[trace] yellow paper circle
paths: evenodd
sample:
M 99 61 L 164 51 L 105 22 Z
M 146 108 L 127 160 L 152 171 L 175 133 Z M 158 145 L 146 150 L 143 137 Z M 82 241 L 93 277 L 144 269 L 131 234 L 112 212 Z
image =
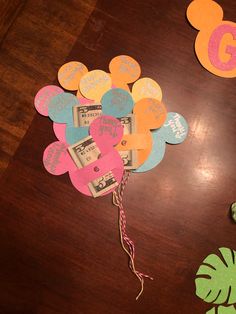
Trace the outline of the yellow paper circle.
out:
M 156 99 L 160 101 L 162 100 L 162 92 L 161 88 L 157 82 L 150 78 L 141 78 L 135 82 L 132 88 L 132 96 L 135 102 L 137 102 L 142 99 L 145 98 L 151 98 Z
M 58 74 L 58 80 L 61 86 L 65 89 L 72 91 L 78 90 L 81 77 L 88 72 L 88 70 L 86 66 L 82 63 L 76 61 L 72 61 L 65 64 L 59 69 Z
M 89 72 L 82 77 L 80 81 L 80 91 L 83 96 L 89 99 L 97 101 L 100 101 L 104 93 L 111 89 L 112 83 L 111 78 L 109 74 L 101 70 L 94 70 Z

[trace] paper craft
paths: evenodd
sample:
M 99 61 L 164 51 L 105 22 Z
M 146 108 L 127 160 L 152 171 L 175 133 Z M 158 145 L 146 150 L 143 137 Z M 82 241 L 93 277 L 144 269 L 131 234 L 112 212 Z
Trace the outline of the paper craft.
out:
M 59 141 L 64 142 L 62 143 L 66 143 L 66 126 L 67 128 L 66 124 L 60 123 L 58 123 L 54 122 L 53 125 L 53 129 L 54 133 Z
M 166 143 L 173 144 L 179 144 L 183 142 L 186 138 L 188 133 L 188 126 L 186 120 L 178 113 L 171 112 L 167 114 L 165 122 L 162 127 L 152 132 L 152 140 L 153 144 L 152 151 L 149 156 L 147 160 L 137 169 L 133 172 L 145 172 L 150 170 L 155 167 L 161 162 L 164 157 L 165 152 L 166 148 Z
M 74 122 L 73 125 L 69 124 L 67 126 L 65 132 L 66 132 L 65 136 L 66 138 L 66 142 L 69 144 L 73 144 L 88 136 L 89 134 L 89 126 L 77 127 L 74 126 Z M 81 104 L 81 107 L 85 106 L 83 105 L 94 104 L 94 102 L 93 100 L 89 100 L 83 97 L 81 97 L 78 99 L 78 103 Z M 92 119 L 89 120 L 92 121 Z
M 58 80 L 61 86 L 67 90 L 74 91 L 78 90 L 81 77 L 87 73 L 88 71 L 87 67 L 82 63 L 76 61 L 72 61 L 65 64 L 59 69 L 58 74 Z
M 231 306 L 219 306 L 217 310 L 217 308 L 212 308 L 211 310 L 207 311 L 207 313 L 205 314 L 236 314 L 236 310 L 234 306 L 233 305 Z
M 48 172 L 54 175 L 60 175 L 65 173 L 68 171 L 76 171 L 76 168 L 69 155 L 67 151 L 68 145 L 65 143 L 58 141 L 50 144 L 45 150 L 43 156 L 43 162 L 44 166 Z
M 129 170 L 138 168 L 138 150 L 136 149 L 126 149 L 125 147 L 127 143 L 128 142 L 123 140 L 121 143 L 123 148 L 124 145 L 124 149 L 118 151 L 123 161 L 124 167 L 124 168 Z M 118 118 L 122 125 L 124 130 L 123 135 L 126 135 L 135 134 L 137 129 L 135 114 L 130 114 L 124 117 Z
M 151 98 L 144 98 L 136 103 L 134 107 L 133 111 L 135 115 L 136 125 L 136 133 L 124 135 L 121 142 L 117 147 L 118 150 L 130 150 L 134 149 L 137 150 L 138 158 L 137 165 L 140 166 L 146 161 L 151 152 L 152 148 L 152 137 L 151 130 L 156 129 L 163 125 L 167 115 L 166 109 L 164 104 L 155 99 Z
M 135 102 L 145 98 L 151 98 L 156 99 L 159 101 L 163 100 L 162 99 L 162 92 L 161 88 L 158 83 L 153 80 L 153 79 L 144 77 L 138 80 L 133 84 L 132 91 L 132 96 Z
M 88 99 L 94 100 L 100 102 L 102 97 L 106 91 L 110 90 L 112 85 L 112 83 L 110 75 L 105 72 L 101 70 L 94 70 L 89 72 L 82 77 L 80 81 L 80 85 L 79 86 L 81 94 Z
M 76 61 L 68 62 L 59 69 L 58 76 L 59 82 L 64 89 L 71 91 L 76 91 L 76 95 L 65 91 L 61 88 L 56 86 L 46 86 L 39 91 L 35 98 L 35 107 L 39 113 L 50 118 L 53 122 L 53 129 L 57 140 L 49 145 L 45 150 L 43 156 L 43 164 L 47 171 L 54 175 L 68 174 L 74 187 L 84 195 L 97 197 L 113 193 L 113 202 L 119 209 L 119 222 L 120 240 L 123 248 L 129 257 L 129 267 L 141 283 L 141 289 L 137 299 L 143 291 L 144 278 L 152 278 L 136 270 L 134 263 L 134 242 L 126 235 L 126 223 L 123 202 L 123 193 L 131 171 L 136 172 L 148 171 L 157 165 L 164 158 L 166 143 L 178 144 L 184 141 L 188 132 L 188 127 L 185 119 L 179 114 L 174 112 L 168 113 L 162 99 L 162 91 L 158 83 L 150 78 L 140 78 L 141 68 L 137 61 L 128 56 L 122 55 L 112 59 L 109 65 L 110 74 L 98 69 L 89 71 L 85 65 Z M 129 83 L 134 83 L 130 93 Z
M 50 86 L 46 86 L 40 89 L 36 95 L 34 100 L 34 104 L 36 109 L 40 114 L 44 116 L 48 116 L 48 108 L 50 100 L 55 96 L 60 94 L 64 92 L 65 91 L 61 88 L 57 86 L 53 85 L 48 85 Z
M 187 17 L 192 26 L 198 30 L 199 30 L 195 43 L 195 48 L 196 54 L 200 62 L 207 70 L 216 75 L 227 78 L 231 78 L 236 77 L 236 23 L 223 20 L 223 10 L 219 4 L 211 0 L 193 0 L 190 4 L 187 10 Z
M 107 189 L 110 182 L 110 178 L 107 179 L 102 177 L 111 170 L 118 184 L 115 187 L 120 183 L 124 169 L 123 162 L 118 152 L 113 147 L 121 140 L 123 133 L 123 129 L 119 120 L 113 117 L 103 115 L 91 123 L 90 130 L 90 134 L 93 140 L 96 144 L 101 154 L 95 161 L 91 160 L 92 162 L 85 166 L 81 164 L 81 169 L 76 170 L 74 173 L 70 173 L 70 177 L 74 185 L 78 190 L 87 195 L 94 195 L 88 188 L 89 183 L 99 178 L 100 183 L 98 188 L 100 193 L 95 196 L 99 196 L 114 190 L 114 184 L 111 189 Z M 91 159 L 92 158 L 91 147 L 88 150 L 88 152 L 86 156 L 86 148 L 83 141 L 83 145 L 73 145 L 74 156 L 79 154 L 75 151 L 77 150 L 81 151 L 85 160 L 87 155 Z M 104 191 L 104 193 L 100 192 Z
M 173 112 L 169 112 L 165 121 L 165 122 L 161 128 L 155 131 L 158 135 L 158 137 L 162 139 L 166 142 L 170 144 L 179 144 L 183 142 L 186 138 L 188 133 L 188 126 L 186 121 L 183 116 L 177 113 Z
M 195 282 L 196 286 L 196 293 L 198 297 L 202 299 L 206 302 L 215 304 L 220 305 L 224 304 L 228 305 L 232 305 L 236 303 L 236 251 L 232 250 L 228 248 L 220 248 L 219 250 L 221 254 L 220 258 L 217 254 L 211 254 L 204 260 L 197 273 Z M 218 313 L 233 313 L 234 307 L 226 307 L 220 306 Z M 210 310 L 214 313 L 214 310 Z
M 103 96 L 101 100 L 103 114 L 107 114 L 118 118 L 126 116 L 131 112 L 132 112 L 134 104 L 134 101 L 130 93 L 123 89 L 119 88 L 113 88 L 106 92 Z
M 73 125 L 73 107 L 79 104 L 77 97 L 72 94 L 63 92 L 54 97 L 52 97 L 48 106 L 48 114 L 51 119 L 55 122 L 60 123 L 66 123 L 70 125 Z
M 152 132 L 152 150 L 146 161 L 140 166 L 136 169 L 135 168 L 134 172 L 145 172 L 150 170 L 157 166 L 163 159 L 165 154 L 166 148 L 166 144 L 164 140 L 159 137 L 157 132 Z
M 231 215 L 234 222 L 236 223 L 236 202 L 234 202 L 231 206 Z
M 140 76 L 141 74 L 141 70 L 140 66 L 137 61 L 132 58 L 132 57 L 126 55 L 122 55 L 116 57 L 112 59 L 109 65 L 109 69 L 111 73 L 112 83 L 113 81 L 114 86 L 122 88 L 129 91 L 128 83 L 132 83 L 136 81 Z

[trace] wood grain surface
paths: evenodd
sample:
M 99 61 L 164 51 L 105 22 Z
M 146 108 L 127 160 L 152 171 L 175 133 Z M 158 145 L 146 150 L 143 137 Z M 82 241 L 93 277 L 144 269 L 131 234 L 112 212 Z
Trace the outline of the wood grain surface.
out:
M 6 168 L 10 159 L 14 154 L 21 140 L 29 126 L 35 113 L 32 103 L 33 95 L 40 86 L 44 86 L 46 82 L 53 82 L 58 68 L 64 61 L 68 54 L 71 50 L 78 36 L 82 30 L 90 14 L 94 7 L 96 0 L 79 1 L 73 0 L 60 1 L 54 0 L 1 0 L 0 5 L 0 114 L 0 176 Z
M 117 209 L 112 205 L 111 196 L 95 199 L 84 196 L 73 188 L 67 175 L 53 176 L 46 172 L 42 163 L 43 149 L 55 139 L 50 120 L 37 114 L 1 180 L 0 239 L 0 313 L 7 314 L 78 314 L 83 313 L 136 314 L 202 314 L 212 307 L 196 297 L 194 280 L 197 269 L 206 256 L 223 246 L 236 249 L 236 227 L 229 217 L 229 206 L 236 198 L 235 166 L 236 146 L 236 98 L 235 79 L 224 79 L 210 74 L 197 61 L 193 48 L 196 32 L 186 21 L 185 12 L 189 2 L 176 0 L 118 1 L 99 0 L 67 60 L 81 60 L 91 69 L 99 68 L 107 71 L 110 58 L 120 54 L 128 54 L 138 60 L 142 68 L 142 75 L 155 79 L 161 86 L 168 111 L 175 111 L 185 115 L 190 127 L 189 137 L 182 145 L 168 146 L 164 160 L 154 170 L 141 174 L 132 174 L 125 192 L 124 201 L 127 217 L 127 232 L 136 244 L 136 268 L 153 276 L 153 281 L 146 280 L 144 293 L 139 300 L 134 300 L 140 286 L 134 275 L 129 271 L 127 258 L 120 246 L 117 219 Z M 231 0 L 221 0 L 220 4 L 224 7 L 226 20 L 236 20 L 236 2 Z M 53 67 L 48 67 L 47 51 L 41 59 L 45 73 L 44 85 L 49 84 L 52 76 L 56 77 L 55 62 Z M 33 107 L 33 96 L 41 86 L 42 78 L 38 84 L 29 85 L 29 96 Z M 14 68 L 19 65 L 15 59 Z

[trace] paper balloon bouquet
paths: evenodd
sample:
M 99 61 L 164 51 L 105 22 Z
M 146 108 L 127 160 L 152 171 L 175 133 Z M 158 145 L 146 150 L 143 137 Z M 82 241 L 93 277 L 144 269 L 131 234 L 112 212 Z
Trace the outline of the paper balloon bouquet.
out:
M 53 129 L 57 140 L 49 145 L 45 150 L 43 156 L 43 164 L 47 171 L 54 175 L 61 175 L 68 172 L 72 184 L 80 192 L 88 196 L 97 197 L 113 193 L 113 203 L 119 208 L 119 228 L 121 245 L 129 257 L 129 267 L 141 282 L 141 289 L 137 299 L 143 291 L 144 277 L 152 278 L 136 270 L 134 263 L 134 244 L 126 233 L 126 219 L 122 199 L 125 186 L 129 177 L 130 173 L 144 172 L 152 169 L 160 163 L 165 153 L 166 143 L 178 144 L 184 141 L 188 132 L 188 126 L 183 116 L 175 112 L 167 112 L 166 108 L 162 101 L 162 91 L 158 83 L 150 78 L 140 78 L 141 68 L 137 61 L 129 56 L 122 55 L 112 59 L 109 65 L 110 74 L 98 69 L 89 71 L 84 64 L 74 61 L 66 63 L 59 69 L 58 78 L 61 87 L 53 85 L 46 86 L 39 90 L 35 97 L 35 107 L 39 113 L 50 118 L 53 122 Z M 131 91 L 129 87 L 133 83 Z

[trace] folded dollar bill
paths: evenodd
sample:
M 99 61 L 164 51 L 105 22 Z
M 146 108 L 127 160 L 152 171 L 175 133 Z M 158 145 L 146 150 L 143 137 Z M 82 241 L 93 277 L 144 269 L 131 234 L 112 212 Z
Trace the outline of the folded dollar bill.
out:
M 119 153 L 122 159 L 124 164 L 124 168 L 128 170 L 129 169 L 136 169 L 137 167 L 137 150 L 121 150 L 123 151 L 119 151 Z M 119 122 L 120 121 L 124 128 L 124 135 L 129 134 L 135 133 L 136 126 L 135 123 L 135 116 L 134 114 L 130 114 L 125 117 L 118 118 Z
M 89 136 L 68 147 L 68 151 L 73 160 L 78 168 L 82 168 L 97 160 L 100 156 L 101 153 L 99 149 L 91 136 Z M 97 197 L 119 185 L 118 184 L 111 170 L 109 172 L 93 181 L 88 184 L 89 189 L 94 197 Z
M 74 126 L 77 127 L 88 127 L 91 123 L 93 120 L 102 115 L 102 107 L 100 103 L 92 103 L 94 104 L 78 105 L 73 107 L 73 114 Z

